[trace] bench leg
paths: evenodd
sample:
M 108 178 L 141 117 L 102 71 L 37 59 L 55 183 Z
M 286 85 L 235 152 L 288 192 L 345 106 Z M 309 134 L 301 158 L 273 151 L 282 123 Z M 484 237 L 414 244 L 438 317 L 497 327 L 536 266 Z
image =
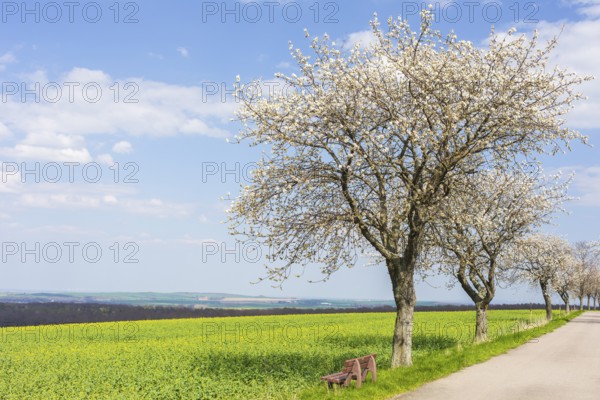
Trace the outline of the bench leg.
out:
M 377 369 L 375 360 L 372 356 L 369 360 L 368 364 L 367 369 L 371 371 L 371 376 L 372 382 L 376 382 L 377 376 Z
M 356 361 L 355 359 L 354 364 L 352 371 L 352 377 L 355 377 L 356 381 L 356 388 L 360 388 L 362 384 L 363 377 L 363 373 L 361 370 L 360 364 L 357 359 Z

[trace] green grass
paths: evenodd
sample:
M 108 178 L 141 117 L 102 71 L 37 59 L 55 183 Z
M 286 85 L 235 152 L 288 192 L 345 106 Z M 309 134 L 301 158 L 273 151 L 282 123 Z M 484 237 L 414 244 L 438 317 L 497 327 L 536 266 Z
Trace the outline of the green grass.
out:
M 502 335 L 486 343 L 476 344 L 461 344 L 442 350 L 432 351 L 429 355 L 417 352 L 414 357 L 414 365 L 409 368 L 388 369 L 378 370 L 378 376 L 377 383 L 373 384 L 369 381 L 359 389 L 354 388 L 330 390 L 325 388 L 306 390 L 300 394 L 299 399 L 359 399 L 363 400 L 372 399 L 387 399 L 395 395 L 415 389 L 425 383 L 430 382 L 472 365 L 480 363 L 530 341 L 534 341 L 538 337 L 554 330 L 581 314 L 581 311 L 571 312 L 568 316 L 555 312 L 553 321 L 543 325 L 532 324 L 529 329 L 518 329 L 513 333 Z M 496 318 L 490 318 L 492 322 Z
M 415 366 L 409 369 L 389 370 L 394 317 L 392 313 L 309 315 L 170 320 L 68 325 L 0 329 L 0 399 L 307 399 L 338 398 L 383 399 L 505 351 L 565 323 L 564 318 L 533 330 L 522 330 L 542 319 L 544 311 L 490 311 L 490 335 L 495 338 L 494 342 L 472 346 L 474 312 L 432 312 L 415 314 L 414 335 L 414 354 Z M 328 392 L 319 376 L 339 371 L 344 360 L 376 352 L 380 376 L 376 384 L 366 384 L 360 389 L 352 388 Z

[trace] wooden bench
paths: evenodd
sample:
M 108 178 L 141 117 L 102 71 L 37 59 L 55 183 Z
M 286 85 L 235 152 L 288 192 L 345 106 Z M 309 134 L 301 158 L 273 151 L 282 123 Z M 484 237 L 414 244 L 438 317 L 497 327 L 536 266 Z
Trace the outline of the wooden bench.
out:
M 325 376 L 320 378 L 328 383 L 328 388 L 332 388 L 334 383 L 344 387 L 348 387 L 352 379 L 356 380 L 356 388 L 360 387 L 365 380 L 369 371 L 371 372 L 371 376 L 372 382 L 376 382 L 376 361 L 375 363 L 376 354 L 371 354 L 369 355 L 344 361 L 343 371 Z

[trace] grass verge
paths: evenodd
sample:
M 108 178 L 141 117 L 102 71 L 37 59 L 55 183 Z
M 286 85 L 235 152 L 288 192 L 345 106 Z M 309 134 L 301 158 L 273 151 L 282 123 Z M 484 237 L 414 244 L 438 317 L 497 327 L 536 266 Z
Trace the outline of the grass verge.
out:
M 337 399 L 383 400 L 414 389 L 428 382 L 433 381 L 469 366 L 480 363 L 537 338 L 562 326 L 574 318 L 582 314 L 582 311 L 575 311 L 566 316 L 556 317 L 549 323 L 516 333 L 501 336 L 495 340 L 481 344 L 459 345 L 453 348 L 433 352 L 426 356 L 415 360 L 415 364 L 409 368 L 390 369 L 379 365 L 377 383 L 371 384 L 369 375 L 366 382 L 359 390 L 353 387 L 341 389 L 337 387 L 333 390 L 328 390 L 325 383 L 320 386 L 304 390 L 298 394 L 297 399 L 306 400 Z

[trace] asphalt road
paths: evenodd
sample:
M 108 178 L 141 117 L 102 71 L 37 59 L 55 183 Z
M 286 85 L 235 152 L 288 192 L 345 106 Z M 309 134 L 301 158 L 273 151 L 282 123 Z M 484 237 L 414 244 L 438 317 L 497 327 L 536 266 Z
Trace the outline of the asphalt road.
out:
M 493 358 L 483 363 L 472 366 L 434 382 L 425 385 L 415 391 L 396 396 L 392 400 L 520 400 L 575 400 L 600 399 L 600 312 L 586 312 L 562 327 L 537 339 L 537 342 L 527 343 L 507 353 Z

